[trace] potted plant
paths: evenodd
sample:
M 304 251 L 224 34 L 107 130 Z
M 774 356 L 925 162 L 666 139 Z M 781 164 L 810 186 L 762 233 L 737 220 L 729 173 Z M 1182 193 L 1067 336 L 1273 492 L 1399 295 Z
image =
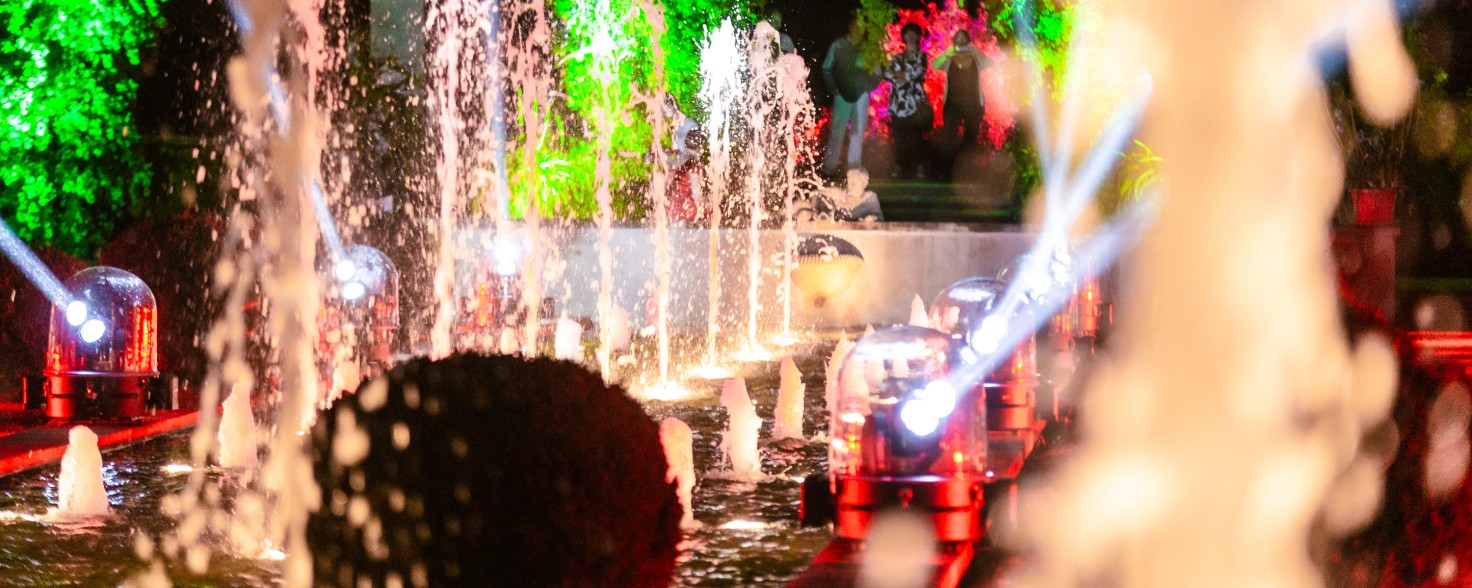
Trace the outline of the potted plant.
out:
M 1400 187 L 1400 168 L 1407 147 L 1409 131 L 1412 123 L 1409 116 L 1390 127 L 1383 127 L 1370 122 L 1359 110 L 1345 84 L 1336 84 L 1331 87 L 1331 105 L 1337 138 L 1345 159 L 1345 186 L 1348 198 L 1336 214 L 1336 221 L 1342 224 L 1380 225 L 1393 223 L 1396 197 Z

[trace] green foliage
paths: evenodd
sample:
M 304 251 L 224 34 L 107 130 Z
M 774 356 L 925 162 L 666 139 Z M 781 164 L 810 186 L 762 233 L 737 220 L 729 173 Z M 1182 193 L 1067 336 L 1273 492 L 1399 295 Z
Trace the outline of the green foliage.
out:
M 862 54 L 866 64 L 881 66 L 889 61 L 883 45 L 887 36 L 887 29 L 897 16 L 897 8 L 885 0 L 861 0 L 860 7 L 854 16 L 859 20 L 860 28 L 863 32 L 863 38 L 860 44 Z
M 691 116 L 702 117 L 705 111 L 698 97 L 702 81 L 700 77 L 700 45 L 723 18 L 731 18 L 739 26 L 754 23 L 764 16 L 757 11 L 755 5 L 737 0 L 678 0 L 664 3 L 667 30 L 661 42 L 665 55 L 665 69 L 669 94 L 674 98 L 681 111 Z
M 1031 139 L 1026 133 L 1021 132 L 1015 126 L 1013 132 L 1003 144 L 1003 148 L 1014 162 L 1017 175 L 1013 188 L 1012 199 L 1017 204 L 1019 212 L 1026 201 L 1041 184 L 1041 172 L 1036 148 Z
M 1127 152 L 1120 153 L 1120 164 L 1115 173 L 1116 190 L 1101 190 L 1098 199 L 1099 208 L 1106 215 L 1112 215 L 1121 209 L 1139 200 L 1152 187 L 1160 181 L 1159 169 L 1162 159 L 1145 142 L 1135 139 Z
M 988 0 L 984 3 L 986 12 L 992 16 L 990 24 L 997 36 L 999 42 L 1016 47 L 1018 53 L 1023 59 L 1040 67 L 1056 101 L 1066 67 L 1066 56 L 1073 33 L 1078 3 L 1061 0 Z M 1032 47 L 1023 47 L 1029 29 L 1033 40 Z
M 1048 94 L 1054 102 L 1060 101 L 1070 41 L 1074 32 L 1074 22 L 1080 4 L 1063 0 L 984 0 L 984 10 L 990 16 L 989 24 L 1000 44 L 1012 46 L 1020 58 L 1034 65 L 1041 73 L 1042 81 L 1049 90 Z M 1003 146 L 1012 157 L 1018 173 L 1018 181 L 1013 193 L 1020 203 L 1026 200 L 1041 182 L 1038 154 L 1030 136 L 1015 128 Z
M 150 184 L 150 171 L 136 148 L 140 140 L 129 113 L 138 85 L 132 79 L 158 18 L 158 0 L 8 0 L 0 5 L 0 118 L 0 215 L 10 221 L 21 237 L 35 244 L 51 244 L 85 258 L 91 258 Z
M 513 169 L 509 179 L 514 193 L 534 192 L 542 215 L 590 218 L 597 210 L 595 198 L 601 113 L 610 113 L 608 123 L 611 140 L 608 152 L 616 216 L 635 219 L 643 213 L 643 188 L 652 169 L 645 155 L 651 151 L 652 140 L 646 100 L 655 84 L 650 41 L 655 35 L 634 0 L 554 0 L 551 5 L 555 34 L 553 50 L 560 74 L 558 91 L 567 96 L 547 113 L 536 154 L 535 169 Z M 688 0 L 662 4 L 667 29 L 659 41 L 664 52 L 667 92 L 683 112 L 696 118 L 704 115 L 698 96 L 702 81 L 699 74 L 700 44 L 721 19 L 734 17 L 738 23 L 755 23 L 759 4 L 736 0 Z M 524 215 L 525 201 L 513 200 L 512 216 Z
M 594 3 L 577 0 L 554 0 L 553 9 L 562 22 L 553 48 L 562 68 L 562 86 L 567 114 L 555 118 L 547 131 L 554 135 L 541 158 L 548 162 L 567 162 L 557 174 L 541 176 L 544 192 L 556 195 L 555 202 L 543 202 L 543 213 L 589 218 L 597 211 L 595 192 L 599 149 L 595 139 L 603 132 L 611 133 L 609 149 L 611 189 L 615 197 L 616 216 L 630 217 L 638 214 L 629 204 L 637 202 L 636 189 L 649 173 L 643 156 L 650 151 L 650 124 L 635 101 L 648 90 L 652 70 L 650 48 L 651 31 L 631 0 L 600 0 Z

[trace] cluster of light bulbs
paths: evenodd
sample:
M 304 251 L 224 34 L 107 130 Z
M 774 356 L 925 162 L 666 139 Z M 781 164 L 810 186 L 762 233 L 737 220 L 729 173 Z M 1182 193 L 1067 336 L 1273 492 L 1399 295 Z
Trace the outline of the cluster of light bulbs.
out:
M 101 339 L 106 332 L 106 324 L 98 318 L 89 318 L 89 310 L 85 302 L 79 300 L 70 302 L 66 308 L 66 320 L 72 327 L 79 327 L 79 334 L 83 341 L 89 343 L 94 343 Z

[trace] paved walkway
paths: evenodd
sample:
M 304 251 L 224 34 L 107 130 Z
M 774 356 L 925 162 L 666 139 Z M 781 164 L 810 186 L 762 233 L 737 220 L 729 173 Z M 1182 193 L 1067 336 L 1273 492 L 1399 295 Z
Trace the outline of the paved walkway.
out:
M 23 430 L 0 437 L 0 477 L 59 461 L 66 450 L 70 428 L 79 425 L 86 425 L 98 435 L 100 448 L 104 449 L 143 440 L 164 433 L 191 426 L 197 421 L 199 411 L 159 411 L 155 414 L 137 419 L 118 419 L 62 421 L 47 420 L 40 411 L 22 411 L 20 404 L 0 404 L 0 423 L 25 426 Z

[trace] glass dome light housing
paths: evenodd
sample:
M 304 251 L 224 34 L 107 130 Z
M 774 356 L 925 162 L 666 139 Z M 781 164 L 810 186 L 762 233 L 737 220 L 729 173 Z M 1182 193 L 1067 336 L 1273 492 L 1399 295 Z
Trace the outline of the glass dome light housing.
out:
M 985 475 L 987 439 L 984 398 L 956 388 L 945 378 L 959 365 L 961 346 L 954 338 L 931 328 L 900 326 L 879 331 L 859 339 L 839 370 L 839 396 L 831 423 L 830 464 L 831 474 L 842 477 L 903 477 L 980 478 Z
M 370 358 L 386 360 L 391 357 L 394 337 L 399 325 L 399 275 L 394 265 L 387 256 L 375 248 L 360 244 L 351 246 L 341 259 L 326 258 L 319 264 L 318 272 L 324 298 L 319 329 L 324 335 L 335 332 L 340 333 L 344 327 L 352 325 L 365 335 Z
M 965 339 L 971 333 L 981 326 L 979 320 L 999 304 L 1007 288 L 1007 284 L 1002 280 L 985 277 L 973 277 L 958 281 L 939 292 L 930 306 L 930 323 L 932 327 L 942 332 Z
M 1019 305 L 1010 316 L 1002 316 L 1000 307 L 1009 285 L 1001 280 L 985 277 L 973 277 L 958 281 L 942 290 L 931 304 L 930 324 L 940 331 L 962 341 L 968 348 L 963 357 L 968 361 L 994 354 L 1007 335 L 1012 325 L 1031 324 L 1032 309 L 1028 304 Z M 1035 339 L 1029 335 L 1011 350 L 987 379 L 992 382 L 1034 381 L 1037 377 Z
M 1026 284 L 1021 284 L 1030 302 L 1041 301 L 1054 296 L 1067 297 L 1061 301 L 1061 307 L 1050 319 L 1049 332 L 1061 347 L 1067 347 L 1074 338 L 1095 336 L 1099 328 L 1103 306 L 1099 278 L 1086 271 L 1081 273 L 1076 271 L 1075 264 L 1081 263 L 1079 256 L 1071 251 L 1055 255 L 1048 259 L 1045 265 L 1030 267 L 1039 257 L 1030 255 L 1023 255 L 998 274 L 998 279 L 1009 281 L 1020 279 L 1027 280 Z
M 514 230 L 499 231 L 482 242 L 476 253 L 478 265 L 474 272 L 473 281 L 462 286 L 469 286 L 470 297 L 461 300 L 461 314 L 457 328 L 463 335 L 480 334 L 492 329 L 524 324 L 527 314 L 523 308 L 523 271 L 527 262 L 528 244 L 523 235 Z
M 819 234 L 810 236 L 798 242 L 793 250 L 794 266 L 791 277 L 792 283 L 799 289 L 813 298 L 815 305 L 822 306 L 830 299 L 841 294 L 852 286 L 865 262 L 861 251 L 851 243 L 833 235 Z
M 157 304 L 151 289 L 137 276 L 118 268 L 99 266 L 81 270 L 63 284 L 74 299 L 63 306 L 53 306 L 50 315 L 50 331 L 44 373 L 47 377 L 157 377 Z

